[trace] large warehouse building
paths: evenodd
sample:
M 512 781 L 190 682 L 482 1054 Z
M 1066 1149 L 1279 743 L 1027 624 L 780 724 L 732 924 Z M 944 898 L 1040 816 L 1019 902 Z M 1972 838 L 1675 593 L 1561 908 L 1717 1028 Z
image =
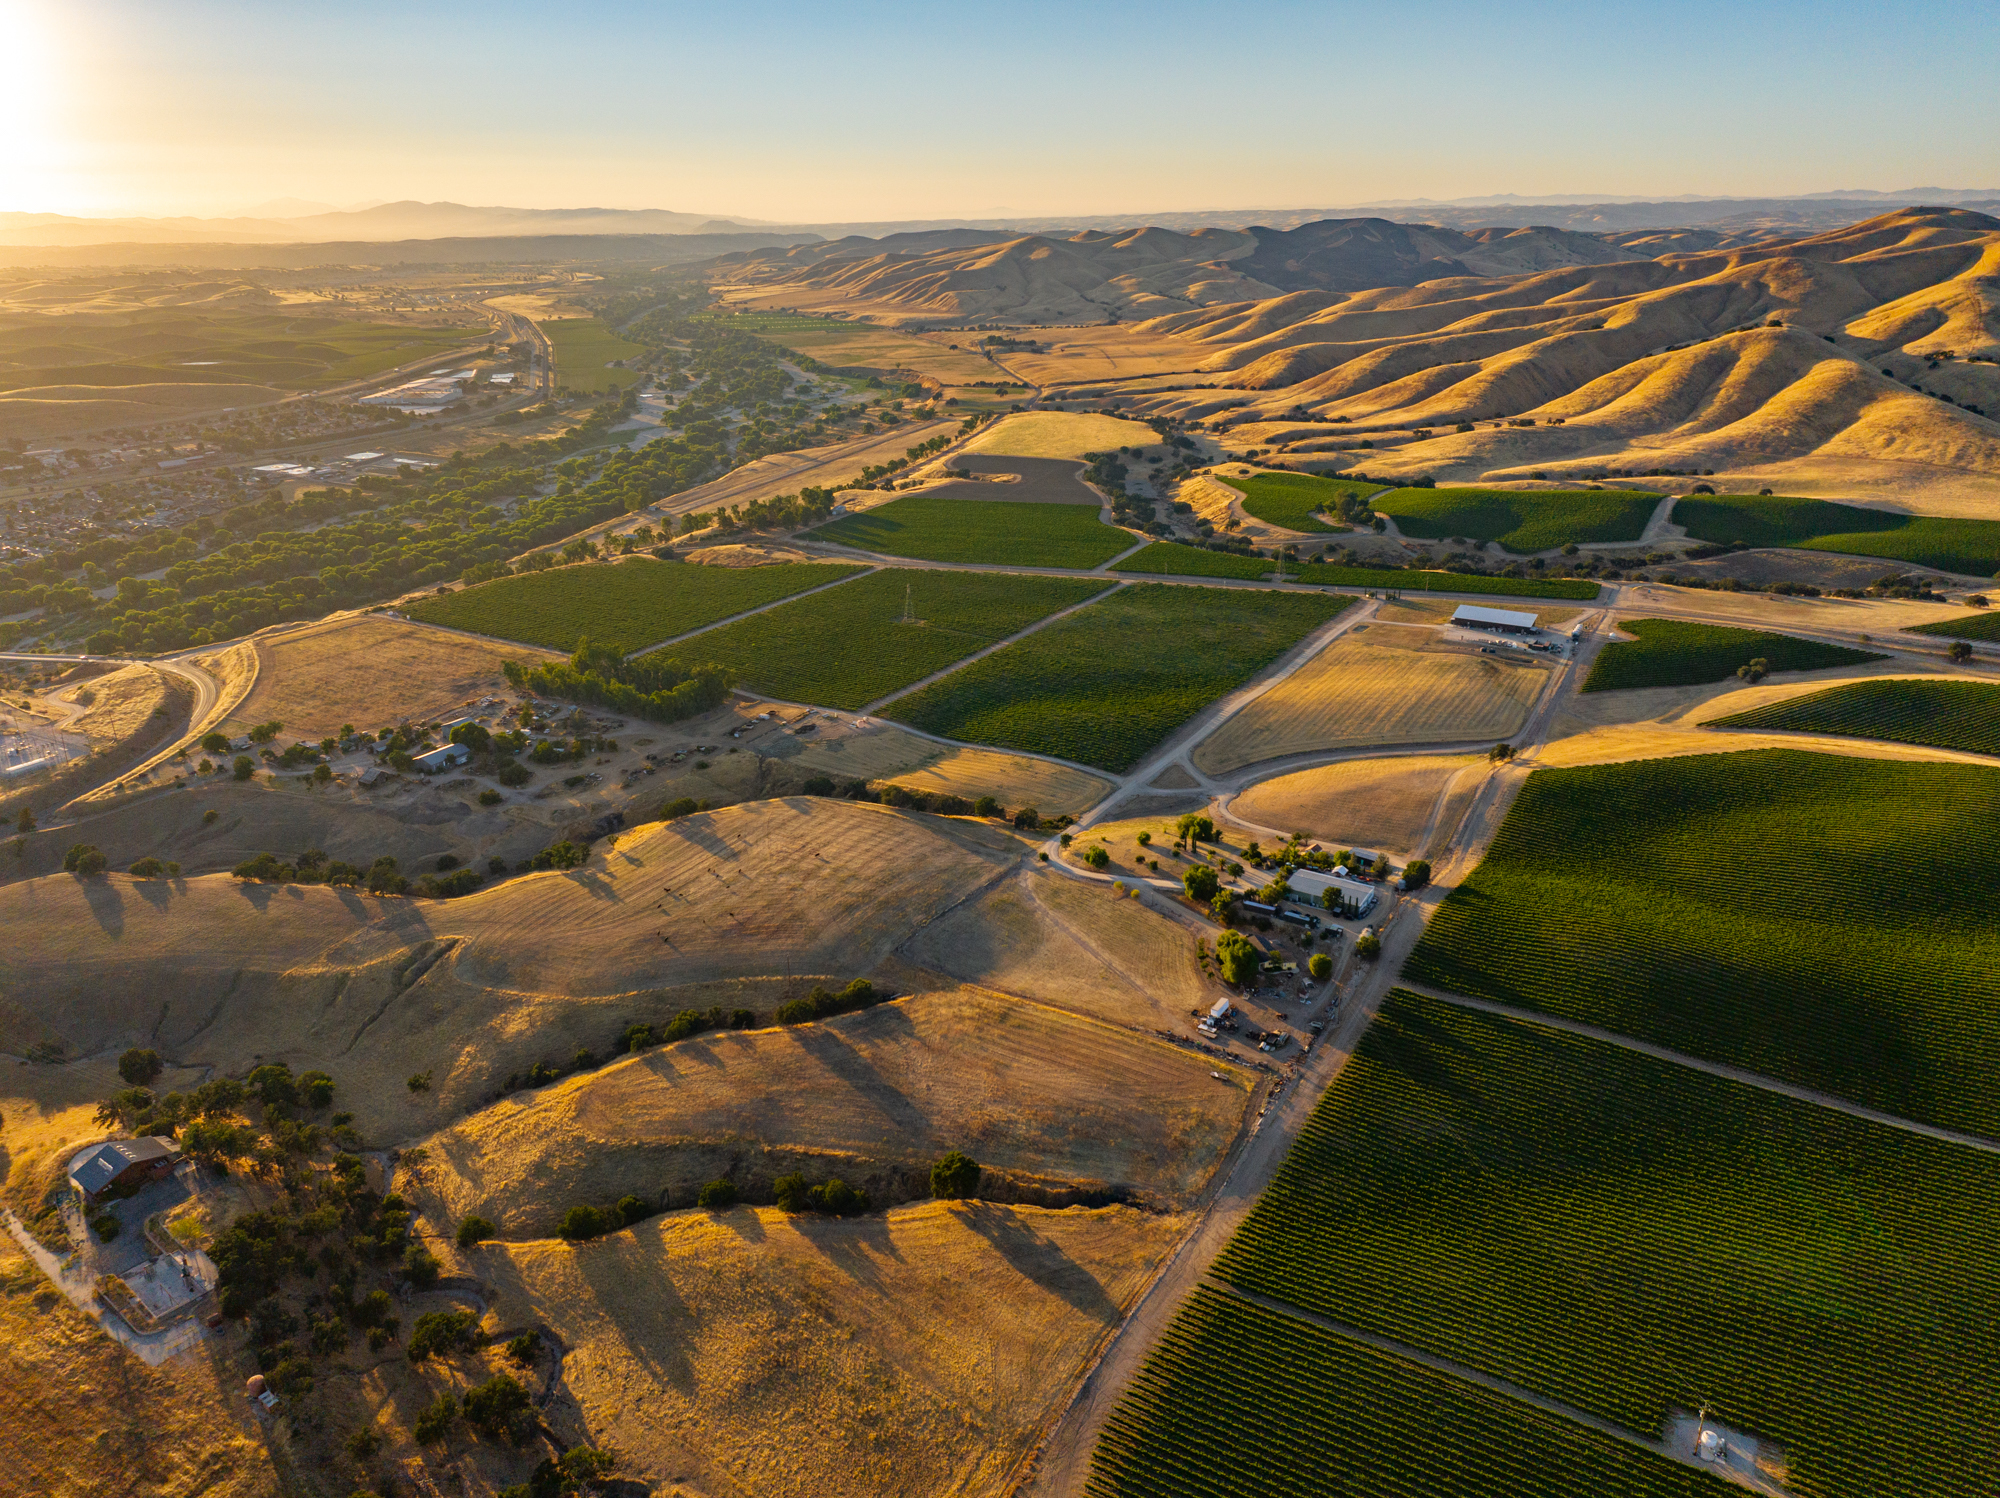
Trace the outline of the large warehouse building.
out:
M 1452 622 L 1461 626 L 1507 633 L 1535 633 L 1537 629 L 1537 615 L 1530 613 L 1509 611 L 1470 605 L 1461 605 L 1455 611 Z

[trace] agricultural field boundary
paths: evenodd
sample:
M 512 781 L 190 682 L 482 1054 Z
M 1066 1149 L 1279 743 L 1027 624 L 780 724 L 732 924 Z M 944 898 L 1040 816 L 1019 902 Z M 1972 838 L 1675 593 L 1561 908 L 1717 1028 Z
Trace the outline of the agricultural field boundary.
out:
M 858 717 L 874 714 L 892 703 L 1031 635 L 1081 609 L 1103 601 L 1128 584 L 1122 579 L 1109 579 L 1106 587 L 1088 597 L 1032 622 L 1022 629 L 926 676 L 922 679 L 887 694 L 858 709 Z
M 1396 986 L 1457 1007 L 1486 1013 L 1528 1026 L 1569 1034 L 1624 1049 L 1666 1063 L 1840 1113 L 1870 1123 L 1925 1137 L 1932 1141 L 2000 1155 L 2000 1142 L 1906 1118 L 1746 1069 L 1704 1059 L 1578 1021 L 1483 1000 L 1402 978 Z
M 1679 1453 L 1665 1443 L 1493 1376 L 1266 1295 L 1213 1278 L 1206 1288 L 1314 1327 L 1336 1337 L 1362 1345 L 1401 1361 L 1412 1363 L 1462 1383 L 1478 1386 L 1509 1400 L 1536 1409 L 1648 1453 L 1712 1475 L 1715 1469 Z

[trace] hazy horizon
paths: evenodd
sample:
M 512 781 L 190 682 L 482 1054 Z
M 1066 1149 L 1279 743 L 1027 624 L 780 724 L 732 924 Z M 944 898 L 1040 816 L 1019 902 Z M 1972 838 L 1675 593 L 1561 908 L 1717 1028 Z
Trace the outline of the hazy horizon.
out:
M 515 3 L 441 3 L 413 12 L 369 0 L 313 14 L 247 0 L 195 0 L 167 9 L 121 0 L 0 0 L 11 60 L 0 210 L 102 217 L 226 217 L 284 198 L 338 206 L 406 200 L 553 208 L 650 208 L 785 223 L 1195 212 L 1508 196 L 1527 201 L 1799 196 L 1853 183 L 1978 185 L 1989 177 L 2000 109 L 1982 82 L 2000 59 L 2000 37 L 1936 6 L 1880 13 L 1853 5 L 1625 5 L 1616 16 L 1571 2 L 1504 13 L 1451 2 L 1388 13 L 1352 5 L 1271 7 L 1249 22 L 1215 5 L 1016 7 L 1009 22 L 889 4 L 842 11 L 784 5 L 747 31 L 733 14 L 700 8 L 614 4 L 562 18 Z M 1856 106 L 1902 96 L 1923 107 Z

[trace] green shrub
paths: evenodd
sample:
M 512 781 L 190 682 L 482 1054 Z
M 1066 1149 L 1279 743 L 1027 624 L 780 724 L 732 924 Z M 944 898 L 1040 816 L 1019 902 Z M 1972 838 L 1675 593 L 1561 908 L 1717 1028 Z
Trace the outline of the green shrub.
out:
M 406 1250 L 403 1262 L 404 1274 L 417 1289 L 426 1289 L 436 1284 L 440 1276 L 441 1266 L 437 1258 L 420 1245 L 412 1244 Z
M 442 1440 L 459 1412 L 457 1401 L 450 1393 L 444 1393 L 419 1413 L 414 1423 L 413 1433 L 419 1444 L 430 1445 Z
M 514 1337 L 505 1344 L 506 1354 L 511 1361 L 523 1366 L 530 1365 L 539 1356 L 542 1346 L 542 1337 L 538 1330 L 530 1330 Z
M 65 857 L 64 871 L 87 877 L 103 873 L 107 862 L 105 855 L 93 844 L 78 843 L 71 846 Z
M 1332 960 L 1328 954 L 1321 952 L 1312 954 L 1308 962 L 1308 974 L 1314 981 L 1323 982 L 1331 977 L 1333 969 Z
M 947 1200 L 970 1198 L 976 1194 L 982 1169 L 972 1158 L 957 1150 L 952 1150 L 933 1164 L 930 1174 L 931 1193 L 934 1198 Z
M 1183 877 L 1183 885 L 1187 898 L 1199 904 L 1207 904 L 1212 901 L 1220 888 L 1219 876 L 1213 868 L 1205 864 L 1198 864 L 1188 868 Z
M 470 1349 L 478 1343 L 478 1314 L 464 1310 L 429 1312 L 419 1315 L 405 1350 L 410 1363 L 419 1363 L 434 1355 L 445 1355 Z
M 1242 933 L 1226 929 L 1217 939 L 1215 949 L 1223 980 L 1237 987 L 1247 983 L 1255 976 L 1262 955 Z
M 470 1248 L 495 1236 L 496 1226 L 489 1220 L 477 1215 L 468 1215 L 461 1223 L 456 1236 L 457 1245 L 461 1248 Z
M 156 1052 L 148 1048 L 134 1048 L 128 1050 L 119 1057 L 118 1071 L 121 1078 L 133 1086 L 145 1086 L 159 1076 L 163 1068 L 163 1063 Z
M 734 1183 L 726 1179 L 719 1179 L 705 1184 L 700 1188 L 697 1198 L 697 1206 L 705 1210 L 714 1211 L 726 1210 L 736 1204 L 737 1192 Z
M 531 1402 L 526 1389 L 511 1375 L 503 1372 L 468 1390 L 464 1397 L 463 1412 L 469 1423 L 489 1436 L 518 1436 Z

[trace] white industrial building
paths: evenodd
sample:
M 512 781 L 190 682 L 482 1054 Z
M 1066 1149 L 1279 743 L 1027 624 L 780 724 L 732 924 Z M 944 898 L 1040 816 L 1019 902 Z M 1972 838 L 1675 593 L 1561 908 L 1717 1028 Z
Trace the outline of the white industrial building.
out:
M 1332 875 L 1306 869 L 1295 869 L 1289 876 L 1288 883 L 1294 898 L 1304 903 L 1323 904 L 1326 889 L 1336 889 L 1347 908 L 1355 915 L 1364 915 L 1373 909 L 1379 898 L 1377 887 L 1346 876 L 1345 870 L 1336 870 Z
M 1455 612 L 1451 621 L 1459 626 L 1509 633 L 1535 633 L 1538 627 L 1536 614 L 1510 611 L 1471 605 L 1460 605 Z

